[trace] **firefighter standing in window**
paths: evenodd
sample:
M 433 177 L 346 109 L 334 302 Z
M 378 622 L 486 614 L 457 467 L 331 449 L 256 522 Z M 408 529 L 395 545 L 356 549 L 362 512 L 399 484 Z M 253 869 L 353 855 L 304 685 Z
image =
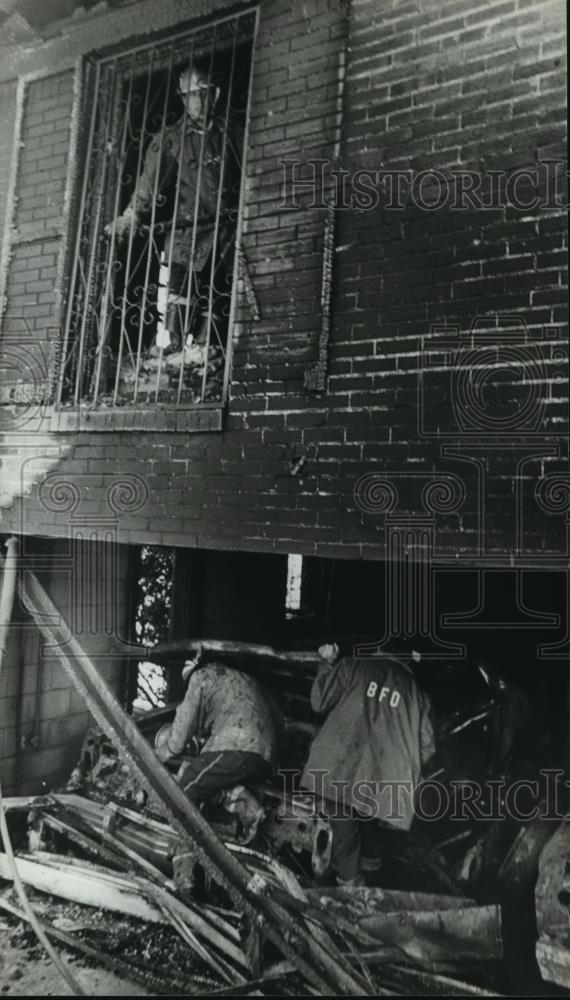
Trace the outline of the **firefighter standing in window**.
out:
M 319 651 L 323 659 L 311 689 L 311 705 L 314 711 L 328 716 L 312 745 L 301 781 L 302 785 L 323 799 L 323 805 L 329 816 L 333 833 L 332 861 L 339 884 L 358 885 L 363 883 L 360 860 L 362 819 L 374 818 L 392 829 L 409 830 L 413 817 L 413 794 L 420 780 L 421 770 L 435 749 L 429 697 L 418 687 L 408 661 L 384 653 L 373 658 L 349 657 L 338 659 L 339 651 L 335 644 L 321 646 Z
M 153 138 L 146 152 L 143 167 L 130 200 L 124 211 L 105 228 L 121 242 L 140 226 L 151 221 L 153 212 L 170 200 L 175 217 L 165 239 L 162 258 L 169 267 L 166 313 L 166 341 L 161 341 L 154 353 L 170 355 L 169 366 L 178 363 L 202 365 L 206 359 L 207 329 L 198 304 L 200 297 L 207 302 L 208 294 L 204 294 L 203 283 L 209 277 L 211 252 L 218 256 L 226 250 L 229 235 L 223 221 L 229 177 L 240 161 L 234 139 L 222 121 L 214 116 L 214 109 L 220 90 L 210 82 L 208 73 L 193 65 L 180 74 L 178 91 L 185 110 L 177 122 Z
M 187 796 L 196 802 L 211 800 L 226 792 L 221 801 L 227 810 L 238 814 L 243 826 L 248 826 L 247 840 L 252 839 L 262 814 L 254 796 L 243 787 L 244 783 L 254 783 L 270 778 L 277 765 L 279 730 L 282 724 L 276 707 L 249 676 L 218 662 L 208 662 L 207 655 L 200 652 L 196 659 L 185 664 L 183 678 L 188 680 L 186 695 L 176 711 L 174 722 L 163 727 L 157 734 L 155 742 L 157 756 L 164 763 L 184 757 L 176 777 Z

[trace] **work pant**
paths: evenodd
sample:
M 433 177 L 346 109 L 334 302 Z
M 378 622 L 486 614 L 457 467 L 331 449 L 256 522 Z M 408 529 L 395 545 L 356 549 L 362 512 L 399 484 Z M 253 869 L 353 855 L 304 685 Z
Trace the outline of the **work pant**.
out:
M 171 265 L 168 288 L 166 320 L 166 327 L 170 335 L 172 350 L 182 350 L 187 334 L 193 331 L 193 325 L 195 320 L 196 302 L 195 275 L 190 276 L 188 265 L 173 261 Z
M 188 246 L 188 259 L 184 262 L 184 257 L 178 256 L 171 261 L 168 285 L 166 324 L 174 351 L 182 349 L 188 335 L 192 334 L 195 343 L 205 346 L 207 337 L 207 315 L 210 305 L 215 309 L 220 292 L 224 290 L 225 269 L 219 259 L 220 249 L 227 241 L 227 235 L 222 228 L 218 235 L 217 257 L 213 277 L 214 281 L 212 289 L 210 286 L 214 231 L 206 228 L 199 231 L 197 235 L 191 267 L 191 252 Z M 229 303 L 229 292 L 225 292 Z
M 363 833 L 366 837 L 366 853 L 369 860 L 374 859 L 378 864 L 385 853 L 390 831 L 375 818 L 364 817 L 346 808 L 344 816 L 336 806 L 331 806 L 329 817 L 333 838 L 332 851 L 332 865 L 340 881 L 350 881 L 362 878 L 361 859 Z
M 187 796 L 194 801 L 204 801 L 212 798 L 220 792 L 239 784 L 264 780 L 271 776 L 271 765 L 257 753 L 238 750 L 226 750 L 218 752 L 207 751 L 183 763 L 176 778 Z
M 350 816 L 336 815 L 333 808 L 329 817 L 332 834 L 332 865 L 339 879 L 345 881 L 356 879 L 361 876 L 361 867 L 360 863 L 361 851 L 361 834 L 360 825 L 362 821 L 355 815 Z

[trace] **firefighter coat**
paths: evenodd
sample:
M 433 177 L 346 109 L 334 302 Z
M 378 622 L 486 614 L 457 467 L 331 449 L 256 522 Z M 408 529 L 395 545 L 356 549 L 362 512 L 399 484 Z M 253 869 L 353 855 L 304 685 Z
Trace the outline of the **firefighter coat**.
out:
M 342 813 L 352 809 L 364 816 L 372 816 L 400 829 L 409 829 L 413 818 L 413 797 L 421 775 L 421 769 L 435 750 L 429 697 L 419 688 L 409 665 L 388 655 L 374 658 L 345 658 L 333 663 L 326 661 L 320 666 L 311 690 L 311 706 L 316 713 L 328 713 L 328 717 L 314 741 L 301 781 L 304 788 L 327 800 L 327 811 L 334 802 Z

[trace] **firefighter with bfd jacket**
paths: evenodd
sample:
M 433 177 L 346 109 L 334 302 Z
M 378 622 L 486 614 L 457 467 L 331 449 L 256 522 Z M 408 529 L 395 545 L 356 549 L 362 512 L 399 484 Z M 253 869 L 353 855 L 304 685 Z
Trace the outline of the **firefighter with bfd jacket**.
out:
M 316 713 L 329 713 L 312 745 L 301 781 L 302 785 L 322 799 L 333 830 L 333 863 L 339 883 L 355 885 L 362 883 L 360 860 L 360 819 L 374 818 L 394 829 L 410 829 L 414 813 L 414 792 L 420 782 L 421 770 L 435 750 L 430 701 L 417 682 L 407 660 L 385 653 L 372 657 L 347 657 L 339 660 L 337 645 L 324 645 L 319 651 L 323 659 L 311 689 L 311 706 Z

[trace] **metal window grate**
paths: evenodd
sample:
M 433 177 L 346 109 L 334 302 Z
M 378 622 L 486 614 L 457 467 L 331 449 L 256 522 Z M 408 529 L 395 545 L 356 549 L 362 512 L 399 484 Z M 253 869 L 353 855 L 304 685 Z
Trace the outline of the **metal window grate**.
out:
M 234 304 L 244 150 L 247 133 L 254 13 L 250 11 L 215 22 L 202 29 L 95 63 L 89 87 L 93 108 L 86 138 L 86 166 L 78 210 L 78 227 L 70 284 L 58 402 L 61 407 L 187 406 L 224 401 L 228 377 Z

